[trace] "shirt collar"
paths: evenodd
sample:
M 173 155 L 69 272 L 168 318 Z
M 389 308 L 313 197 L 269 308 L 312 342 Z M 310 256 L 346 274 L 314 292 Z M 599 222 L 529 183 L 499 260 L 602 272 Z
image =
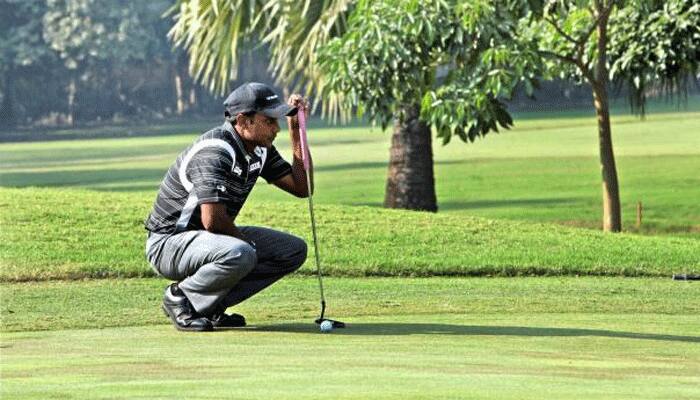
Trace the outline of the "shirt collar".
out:
M 233 125 L 229 121 L 225 121 L 222 127 L 225 131 L 229 132 L 236 143 L 247 157 L 246 157 L 249 161 L 253 157 L 255 157 L 255 150 L 257 150 L 259 146 L 255 147 L 253 154 L 249 153 L 243 141 Z

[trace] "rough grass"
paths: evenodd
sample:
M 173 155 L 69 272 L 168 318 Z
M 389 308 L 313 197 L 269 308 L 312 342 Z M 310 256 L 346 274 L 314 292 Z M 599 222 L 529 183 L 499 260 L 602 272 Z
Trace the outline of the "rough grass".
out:
M 686 238 L 637 236 L 629 234 L 611 235 L 596 231 L 553 225 L 488 219 L 443 213 L 434 214 L 361 207 L 319 205 L 316 213 L 322 262 L 325 274 L 336 276 L 495 276 L 552 275 L 669 276 L 675 272 L 694 272 L 700 269 L 700 241 Z M 141 223 L 151 207 L 153 193 L 99 192 L 75 189 L 0 189 L 0 281 L 153 276 L 143 256 L 145 234 Z M 305 201 L 289 202 L 267 202 L 259 200 L 247 205 L 238 220 L 239 224 L 270 226 L 300 235 L 311 243 L 308 213 Z M 306 274 L 313 273 L 313 258 L 309 258 L 300 272 Z

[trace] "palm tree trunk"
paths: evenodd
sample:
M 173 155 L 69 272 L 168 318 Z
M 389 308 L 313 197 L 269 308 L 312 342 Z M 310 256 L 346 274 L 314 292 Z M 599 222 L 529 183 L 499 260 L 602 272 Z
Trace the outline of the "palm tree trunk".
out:
M 597 29 L 598 36 L 597 41 L 597 48 L 598 52 L 595 69 L 595 78 L 592 84 L 593 89 L 594 105 L 596 110 L 598 125 L 600 161 L 602 175 L 603 203 L 603 230 L 607 232 L 620 232 L 622 228 L 620 199 L 617 172 L 612 142 L 610 120 L 608 95 L 607 91 L 608 71 L 606 65 L 607 28 L 608 15 L 604 15 L 599 22 Z
M 433 167 L 432 140 L 430 127 L 419 119 L 420 107 L 415 104 L 402 106 L 402 111 L 396 119 L 390 152 L 390 158 L 384 206 L 388 208 L 395 208 L 436 212 L 437 208 Z
M 177 68 L 174 68 L 173 74 L 174 76 L 174 83 L 176 95 L 176 114 L 181 115 L 185 112 L 185 100 L 183 91 L 182 78 Z

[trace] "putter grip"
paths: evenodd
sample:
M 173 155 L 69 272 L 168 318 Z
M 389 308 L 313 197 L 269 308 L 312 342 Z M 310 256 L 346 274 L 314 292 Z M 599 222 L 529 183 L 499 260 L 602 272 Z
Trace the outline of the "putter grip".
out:
M 310 164 L 309 161 L 309 150 L 307 137 L 306 130 L 306 125 L 305 106 L 299 106 L 297 114 L 299 123 L 300 138 L 302 151 L 302 158 L 305 171 L 309 171 Z

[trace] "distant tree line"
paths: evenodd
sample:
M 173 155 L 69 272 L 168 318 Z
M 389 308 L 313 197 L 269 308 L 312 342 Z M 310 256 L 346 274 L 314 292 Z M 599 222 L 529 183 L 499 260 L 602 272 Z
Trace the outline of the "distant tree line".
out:
M 173 48 L 167 34 L 172 25 L 172 17 L 162 17 L 173 2 L 165 0 L 138 1 L 79 0 L 0 0 L 0 129 L 34 125 L 74 125 L 80 122 L 162 118 L 186 114 L 211 113 L 221 107 L 221 100 L 193 81 L 188 72 L 188 59 L 184 51 Z M 240 79 L 270 81 L 267 71 L 267 59 L 248 51 L 240 66 Z
M 117 122 L 138 119 L 158 119 L 182 115 L 213 114 L 221 107 L 221 93 L 214 94 L 193 80 L 189 71 L 189 56 L 180 48 L 174 48 L 168 37 L 175 14 L 163 15 L 175 2 L 168 0 L 138 1 L 78 0 L 0 0 L 0 130 L 22 126 L 68 126 L 91 121 Z M 546 82 L 535 93 L 536 103 L 519 91 L 510 103 L 512 109 L 554 108 L 579 106 L 590 103 L 590 91 L 565 81 Z M 237 82 L 254 80 L 273 83 L 268 67 L 272 55 L 251 36 L 241 45 L 249 50 L 242 51 L 231 76 L 237 79 L 228 86 L 233 88 Z M 280 65 L 280 60 L 273 60 L 274 65 Z

